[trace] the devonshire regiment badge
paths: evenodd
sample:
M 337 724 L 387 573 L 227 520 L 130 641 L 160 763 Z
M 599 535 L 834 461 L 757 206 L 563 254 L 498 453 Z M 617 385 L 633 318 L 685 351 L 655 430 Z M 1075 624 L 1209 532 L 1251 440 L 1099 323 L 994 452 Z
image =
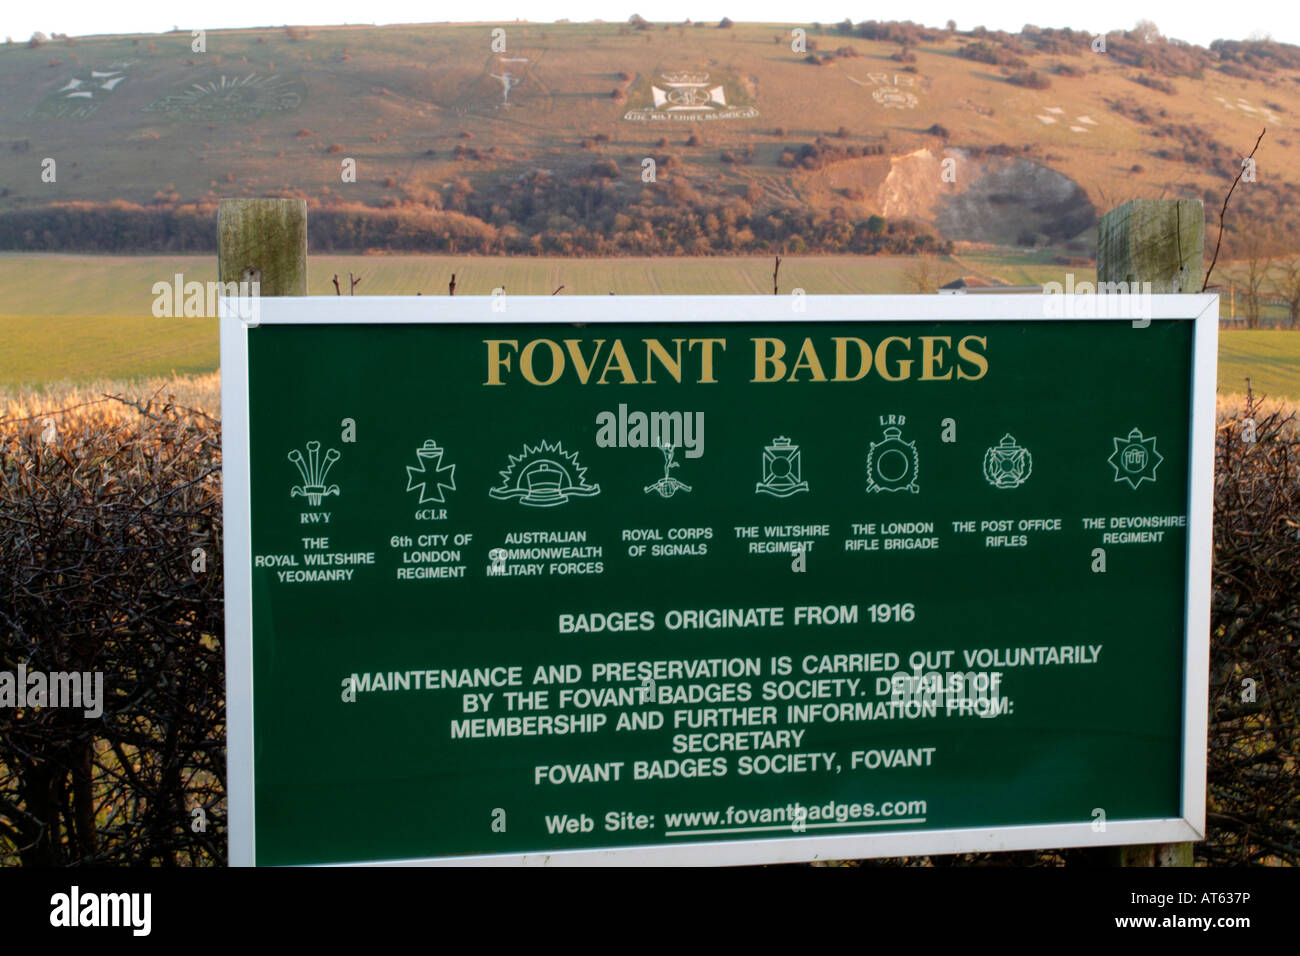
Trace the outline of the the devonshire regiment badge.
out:
M 1107 462 L 1114 468 L 1116 482 L 1127 482 L 1134 490 L 1144 481 L 1156 482 L 1156 469 L 1164 459 L 1156 450 L 1156 437 L 1145 438 L 1139 428 L 1133 428 L 1126 439 L 1118 437 L 1113 438 L 1114 449 Z

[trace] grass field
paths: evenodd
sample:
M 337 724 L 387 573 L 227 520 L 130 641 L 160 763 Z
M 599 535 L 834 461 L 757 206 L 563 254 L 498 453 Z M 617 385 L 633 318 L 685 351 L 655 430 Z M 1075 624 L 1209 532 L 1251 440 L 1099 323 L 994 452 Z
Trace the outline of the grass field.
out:
M 213 257 L 99 257 L 0 254 L 0 287 L 6 291 L 0 322 L 0 390 L 62 382 L 129 381 L 158 376 L 202 374 L 218 368 L 218 339 L 215 319 L 152 317 L 153 284 L 181 272 L 187 280 L 216 280 Z M 500 285 L 511 294 L 548 295 L 563 286 L 562 294 L 765 294 L 771 291 L 771 258 L 632 258 L 610 259 L 524 258 L 505 259 L 441 256 L 313 256 L 310 261 L 309 293 L 333 295 L 332 275 L 339 274 L 346 289 L 348 271 L 362 277 L 357 293 L 375 295 L 445 295 L 450 274 L 456 274 L 457 295 L 488 295 Z M 1300 333 L 1272 330 L 1220 332 L 1220 391 L 1244 393 L 1248 376 L 1255 391 L 1300 402 Z M 782 259 L 780 289 L 800 288 L 811 294 L 884 293 L 910 292 L 917 259 L 900 257 L 791 257 Z M 938 263 L 939 278 L 971 272 L 1017 284 L 1062 280 L 1066 268 L 1026 255 L 980 253 Z

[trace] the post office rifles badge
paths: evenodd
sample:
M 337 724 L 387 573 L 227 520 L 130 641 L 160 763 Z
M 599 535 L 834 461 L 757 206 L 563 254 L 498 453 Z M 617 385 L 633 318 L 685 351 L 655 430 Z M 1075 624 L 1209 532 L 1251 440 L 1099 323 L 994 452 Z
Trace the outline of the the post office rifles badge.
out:
M 983 474 L 988 483 L 996 488 L 1007 489 L 1017 488 L 1029 478 L 1032 471 L 1032 457 L 1026 449 L 1019 446 L 1012 435 L 1006 434 L 997 445 L 990 447 L 985 454 L 983 462 Z

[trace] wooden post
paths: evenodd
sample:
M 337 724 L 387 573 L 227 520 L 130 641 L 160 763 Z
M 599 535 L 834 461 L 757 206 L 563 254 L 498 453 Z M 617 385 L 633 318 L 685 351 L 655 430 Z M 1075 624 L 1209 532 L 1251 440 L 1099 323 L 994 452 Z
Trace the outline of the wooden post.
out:
M 1117 282 L 1133 283 L 1150 282 L 1152 294 L 1200 293 L 1204 278 L 1204 209 L 1201 200 L 1160 200 L 1141 199 L 1130 201 L 1104 214 L 1098 226 L 1097 283 Z M 1109 861 L 1114 865 L 1129 867 L 1184 867 L 1193 865 L 1193 843 L 1131 845 L 1114 848 Z
M 218 210 L 219 251 L 218 256 L 219 281 L 223 282 L 260 281 L 260 296 L 303 296 L 307 294 L 307 209 L 305 199 L 221 199 Z
M 218 209 L 218 271 L 220 282 L 259 281 L 258 296 L 304 296 L 307 291 L 307 211 L 304 199 L 221 199 Z M 242 708 L 233 708 L 227 722 L 227 736 L 248 760 L 229 760 L 226 781 L 228 792 L 252 792 L 253 727 Z M 231 806 L 228 824 L 232 833 L 239 832 L 245 835 L 239 846 L 232 841 L 228 845 L 231 865 L 250 865 L 254 857 L 252 807 Z M 241 662 L 227 646 L 226 669 L 227 696 L 241 695 L 249 702 L 245 713 L 251 716 L 252 662 Z M 236 575 L 226 574 L 225 607 L 249 609 L 232 583 Z M 223 369 L 223 384 L 236 390 L 246 386 L 243 369 Z M 227 541 L 240 534 L 231 516 L 231 495 L 226 496 L 223 511 Z M 228 345 L 223 334 L 222 353 L 226 353 Z
M 1199 293 L 1204 280 L 1204 208 L 1201 200 L 1188 199 L 1170 200 L 1139 199 L 1130 201 L 1103 215 L 1098 226 L 1097 282 L 1151 282 L 1152 294 Z

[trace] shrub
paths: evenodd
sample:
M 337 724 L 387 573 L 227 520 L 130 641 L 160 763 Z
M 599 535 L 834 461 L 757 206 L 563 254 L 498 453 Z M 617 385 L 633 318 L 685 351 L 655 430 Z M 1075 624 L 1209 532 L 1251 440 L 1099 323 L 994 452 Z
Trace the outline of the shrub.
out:
M 1050 88 L 1051 84 L 1050 78 L 1043 74 L 1033 70 L 1023 70 L 1012 74 L 1007 81 L 1015 85 L 1038 90 L 1044 90 Z
M 102 716 L 92 720 L 71 720 L 58 708 L 0 709 L 0 864 L 153 866 L 218 865 L 225 862 L 225 740 L 213 730 L 224 724 L 223 619 L 221 549 L 220 423 L 203 412 L 160 402 L 101 398 L 68 410 L 41 411 L 49 426 L 48 439 L 1 406 L 0 507 L 0 659 L 47 671 L 95 671 L 103 673 Z M 191 830 L 191 805 L 206 809 L 206 832 Z M 196 566 L 195 547 L 206 552 L 201 571 Z
M 1144 74 L 1139 74 L 1131 78 L 1142 86 L 1170 95 L 1177 95 L 1177 88 L 1171 83 L 1165 80 L 1162 80 L 1157 77 Z

